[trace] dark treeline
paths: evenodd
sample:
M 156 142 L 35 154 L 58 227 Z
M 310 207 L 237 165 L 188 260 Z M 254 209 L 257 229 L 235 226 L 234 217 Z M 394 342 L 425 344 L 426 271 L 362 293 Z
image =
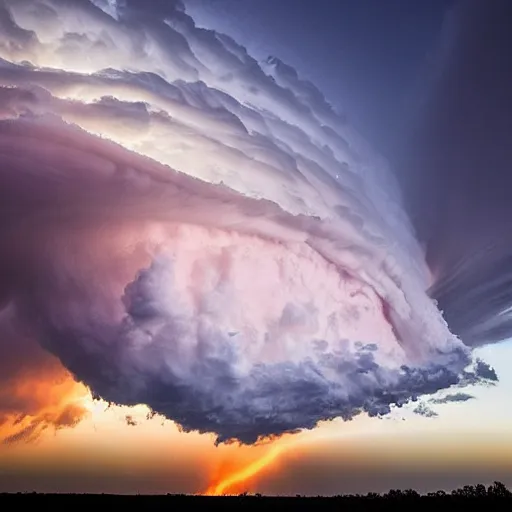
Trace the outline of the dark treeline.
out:
M 369 506 L 376 506 L 379 510 L 398 503 L 430 502 L 431 505 L 456 505 L 469 501 L 486 501 L 495 511 L 498 504 L 510 510 L 512 494 L 505 485 L 499 482 L 495 482 L 487 487 L 481 484 L 473 486 L 468 485 L 450 492 L 440 491 L 432 492 L 422 495 L 414 490 L 392 490 L 384 494 L 371 493 L 364 495 L 341 495 L 330 497 L 307 497 L 299 495 L 293 496 L 273 497 L 244 493 L 239 495 L 215 497 L 172 494 L 156 496 L 144 495 L 79 494 L 0 493 L 0 510 L 7 505 L 47 506 L 62 509 L 69 507 L 99 507 L 101 511 L 107 507 L 119 507 L 119 511 L 131 507 L 142 507 L 146 510 L 182 509 L 177 507 L 207 507 L 227 509 L 286 509 L 290 507 L 311 510 L 342 510 L 342 507 L 351 507 L 344 510 L 368 510 Z

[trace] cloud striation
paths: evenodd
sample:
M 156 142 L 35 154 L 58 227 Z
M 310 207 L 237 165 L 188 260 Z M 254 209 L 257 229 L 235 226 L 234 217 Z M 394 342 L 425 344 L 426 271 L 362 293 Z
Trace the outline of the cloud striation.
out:
M 452 330 L 468 345 L 478 346 L 503 340 L 512 337 L 512 239 L 510 227 L 512 208 L 509 191 L 512 184 L 510 165 L 512 158 L 512 67 L 507 49 L 512 46 L 512 3 L 506 0 L 487 2 L 480 0 L 465 0 L 457 3 L 446 20 L 442 40 L 424 99 L 416 115 L 409 139 L 402 149 L 401 178 L 409 212 L 421 242 L 426 248 L 427 260 L 434 276 L 430 295 L 436 299 Z
M 230 37 L 197 27 L 178 2 L 58 0 L 0 0 L 0 273 L 0 298 L 37 341 L 98 397 L 123 405 L 146 404 L 154 411 L 176 421 L 183 429 L 214 433 L 218 441 L 255 442 L 258 438 L 315 426 L 318 421 L 338 417 L 348 419 L 362 412 L 375 416 L 389 413 L 390 407 L 449 387 L 498 379 L 483 361 L 473 361 L 470 348 L 450 332 L 434 301 L 426 293 L 432 278 L 403 207 L 396 180 L 388 167 L 312 84 L 274 57 L 259 63 Z

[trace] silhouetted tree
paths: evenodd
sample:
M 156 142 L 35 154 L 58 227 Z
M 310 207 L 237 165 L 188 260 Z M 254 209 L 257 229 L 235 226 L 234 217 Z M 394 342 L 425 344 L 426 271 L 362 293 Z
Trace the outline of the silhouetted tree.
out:
M 447 493 L 443 490 L 438 490 L 438 491 L 426 493 L 428 497 L 443 498 L 447 496 Z
M 508 498 L 512 497 L 512 494 L 503 483 L 496 481 L 493 484 L 488 487 L 487 491 L 487 495 L 491 497 L 498 497 L 503 498 L 508 497 Z
M 471 498 L 472 497 L 476 497 L 476 492 L 475 488 L 471 485 L 465 485 L 462 489 L 462 495 L 465 497 Z
M 487 496 L 487 491 L 484 485 L 482 484 L 477 484 L 475 487 L 475 493 L 476 497 L 483 498 Z
M 383 497 L 387 499 L 402 499 L 404 496 L 401 490 L 393 489 L 387 492 Z

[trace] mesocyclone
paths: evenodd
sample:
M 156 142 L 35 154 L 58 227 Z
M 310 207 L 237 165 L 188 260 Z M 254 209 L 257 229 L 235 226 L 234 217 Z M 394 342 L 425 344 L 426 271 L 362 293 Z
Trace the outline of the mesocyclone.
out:
M 470 349 L 452 334 L 427 292 L 431 277 L 403 207 L 392 172 L 312 85 L 274 57 L 259 63 L 229 37 L 197 27 L 178 2 L 156 4 L 153 10 L 143 9 L 138 1 L 115 2 L 1 0 L 0 5 L 0 152 L 2 264 L 14 277 L 1 293 L 47 349 L 57 356 L 74 375 L 105 400 L 126 405 L 145 404 L 189 430 L 215 433 L 218 443 L 233 439 L 250 444 L 258 438 L 315 426 L 318 421 L 340 416 L 349 419 L 362 412 L 372 415 L 386 414 L 392 407 L 451 386 L 497 379 L 493 371 L 481 360 L 473 364 Z

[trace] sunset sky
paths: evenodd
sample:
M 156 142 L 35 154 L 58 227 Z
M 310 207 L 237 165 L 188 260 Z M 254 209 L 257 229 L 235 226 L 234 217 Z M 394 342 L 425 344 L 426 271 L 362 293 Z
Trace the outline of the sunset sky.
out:
M 0 0 L 0 315 L 0 492 L 63 492 L 328 495 L 413 488 L 421 492 L 496 481 L 512 486 L 512 351 L 508 268 L 498 265 L 511 254 L 504 236 L 507 211 L 477 195 L 477 188 L 458 186 L 463 171 L 443 172 L 451 164 L 487 158 L 495 146 L 483 139 L 477 149 L 469 121 L 457 132 L 467 153 L 443 159 L 443 145 L 433 135 L 437 121 L 457 130 L 456 107 L 443 118 L 409 109 L 426 94 L 438 110 L 456 72 L 426 92 L 421 83 L 435 54 L 441 70 L 460 54 L 444 52 L 443 41 L 464 55 L 465 11 L 451 19 L 452 0 L 410 3 L 404 0 L 319 1 L 195 0 L 178 1 L 48 0 Z M 421 173 L 425 151 L 437 166 L 420 208 L 411 208 L 410 177 L 403 178 L 405 162 Z M 466 236 L 448 199 L 469 210 L 474 233 Z M 405 131 L 415 114 L 418 138 L 406 143 Z M 481 94 L 491 96 L 490 81 L 481 83 Z M 483 99 L 473 112 L 489 112 Z M 443 195 L 433 192 L 447 176 Z M 492 266 L 502 274 L 484 273 Z
M 499 479 L 507 485 L 512 485 L 512 411 L 504 405 L 512 390 L 512 380 L 507 369 L 512 361 L 512 342 L 481 350 L 501 377 L 499 386 L 468 391 L 476 398 L 461 404 L 452 403 L 434 407 L 440 416 L 433 418 L 412 414 L 412 406 L 396 411 L 389 418 L 378 420 L 360 417 L 347 424 L 337 420 L 322 425 L 313 431 L 291 436 L 257 447 L 241 447 L 234 445 L 215 447 L 211 436 L 181 433 L 174 424 L 160 418 L 146 419 L 148 410 L 142 406 L 134 408 L 110 407 L 101 402 L 95 403 L 80 385 L 69 391 L 76 403 L 87 411 L 85 418 L 75 427 L 48 431 L 32 442 L 4 444 L 1 449 L 0 475 L 3 491 L 102 492 L 129 493 L 195 493 L 213 489 L 225 479 L 251 468 L 258 468 L 255 473 L 227 488 L 223 492 L 255 492 L 277 494 L 333 494 L 349 492 L 385 491 L 391 488 L 413 487 L 425 491 Z M 4 436 L 15 429 L 5 424 L 1 429 Z M 128 415 L 138 424 L 132 426 L 127 424 Z

